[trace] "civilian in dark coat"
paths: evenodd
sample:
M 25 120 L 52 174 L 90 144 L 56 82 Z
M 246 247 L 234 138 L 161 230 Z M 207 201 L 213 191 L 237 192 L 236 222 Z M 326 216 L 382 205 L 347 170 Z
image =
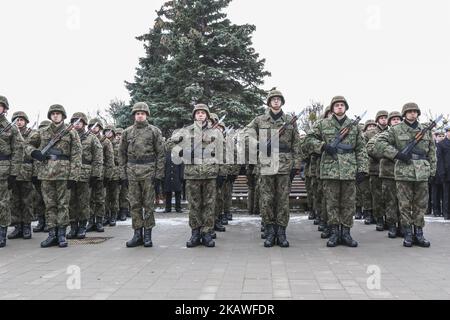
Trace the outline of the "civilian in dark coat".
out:
M 437 176 L 443 183 L 443 214 L 445 219 L 448 220 L 450 219 L 449 205 L 450 191 L 450 127 L 446 127 L 446 138 L 440 142 L 437 146 Z
M 165 173 L 164 186 L 164 190 L 166 201 L 166 208 L 165 212 L 167 213 L 172 211 L 172 198 L 174 192 L 175 194 L 175 208 L 177 213 L 181 212 L 181 195 L 183 186 L 184 174 L 184 164 L 176 165 L 172 162 L 170 149 L 166 153 Z

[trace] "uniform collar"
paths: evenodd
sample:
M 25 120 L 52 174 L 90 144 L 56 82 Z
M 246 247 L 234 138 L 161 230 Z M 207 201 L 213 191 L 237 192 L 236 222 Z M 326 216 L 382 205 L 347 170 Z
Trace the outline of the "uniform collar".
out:
M 148 126 L 148 122 L 146 121 L 139 122 L 135 121 L 134 126 L 137 128 L 144 128 Z
M 282 114 L 279 119 L 275 120 L 273 119 L 271 113 L 270 107 L 265 113 L 264 117 L 266 121 L 270 121 L 270 122 L 274 123 L 280 120 L 280 119 L 284 122 L 288 121 L 287 120 L 287 117 L 285 113 L 281 110 L 280 113 L 282 113 Z

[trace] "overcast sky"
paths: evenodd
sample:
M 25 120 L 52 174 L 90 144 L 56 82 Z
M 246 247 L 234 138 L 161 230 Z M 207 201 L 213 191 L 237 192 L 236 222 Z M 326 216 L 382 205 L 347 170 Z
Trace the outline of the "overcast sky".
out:
M 318 100 L 327 105 L 334 95 L 344 95 L 349 101 L 352 116 L 368 109 L 371 117 L 380 109 L 399 110 L 405 102 L 415 101 L 425 110 L 431 109 L 435 113 L 449 113 L 450 37 L 450 1 L 397 0 L 393 1 L 367 0 L 317 0 L 313 1 L 285 0 L 234 0 L 227 11 L 232 22 L 239 24 L 248 23 L 255 24 L 254 46 L 261 56 L 267 59 L 266 67 L 273 75 L 266 80 L 265 88 L 278 87 L 286 96 L 288 111 L 299 110 L 307 105 L 311 99 Z M 64 104 L 70 116 L 75 111 L 91 112 L 108 107 L 109 100 L 117 98 L 128 101 L 129 97 L 124 85 L 125 80 L 131 81 L 140 56 L 144 54 L 143 46 L 134 37 L 147 32 L 156 16 L 155 12 L 165 0 L 93 0 L 0 0 L 0 95 L 8 96 L 11 106 L 10 113 L 19 110 L 27 111 L 33 123 L 40 109 L 40 121 L 45 118 L 49 105 L 56 103 Z

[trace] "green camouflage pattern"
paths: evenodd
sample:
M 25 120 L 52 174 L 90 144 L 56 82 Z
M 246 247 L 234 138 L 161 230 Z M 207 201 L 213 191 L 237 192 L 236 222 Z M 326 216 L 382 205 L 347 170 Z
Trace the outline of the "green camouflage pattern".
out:
M 81 139 L 82 151 L 82 164 L 81 173 L 79 177 L 78 181 L 84 182 L 88 182 L 91 177 L 101 178 L 103 173 L 103 150 L 102 146 L 96 136 L 92 134 L 86 135 Z M 83 136 L 83 132 L 78 132 L 79 136 Z
M 213 231 L 215 214 L 214 212 L 215 208 L 216 190 L 216 179 L 205 179 L 201 180 L 197 179 L 190 179 L 186 181 L 186 194 L 188 202 L 189 214 L 189 225 L 191 229 L 195 229 L 200 228 L 202 233 L 209 233 Z
M 424 217 L 427 210 L 429 195 L 428 182 L 420 181 L 396 181 L 397 197 L 399 205 L 401 225 L 404 226 L 410 226 L 425 227 L 425 222 Z
M 353 216 L 355 211 L 356 195 L 356 187 L 354 181 L 336 180 L 327 180 L 323 180 L 323 190 L 326 195 L 325 199 L 326 203 L 326 209 L 328 217 L 328 225 L 342 225 L 346 227 L 352 228 L 353 224 Z
M 262 175 L 259 180 L 260 184 L 260 208 L 262 219 L 264 225 L 271 224 L 275 224 L 280 226 L 287 227 L 289 222 L 290 214 L 289 204 L 290 186 L 290 175 L 280 175 L 268 176 Z
M 0 226 L 3 227 L 8 227 L 11 223 L 11 208 L 10 201 L 11 193 L 9 189 L 8 190 L 8 185 L 7 180 L 0 180 Z
M 155 191 L 154 184 L 148 179 L 146 180 L 130 180 L 129 187 L 129 196 L 131 208 L 132 223 L 132 227 L 135 231 L 142 228 L 151 229 L 155 226 L 155 219 L 154 215 L 155 205 Z
M 67 189 L 67 181 L 59 180 L 43 180 L 41 188 L 45 205 L 46 211 L 45 217 L 48 228 L 67 227 L 69 224 L 69 214 L 70 190 Z
M 90 215 L 90 199 L 91 195 L 89 183 L 84 181 L 82 182 L 79 181 L 71 191 L 69 203 L 69 214 L 70 222 L 88 221 Z
M 13 125 L 8 131 L 4 132 L 0 135 L 0 155 L 5 156 L 10 156 L 11 160 L 0 160 L 0 180 L 6 180 L 10 176 L 19 176 L 21 166 L 23 163 L 23 153 L 24 141 L 17 127 Z M 6 128 L 9 124 L 9 123 L 4 115 L 0 115 L 0 130 Z

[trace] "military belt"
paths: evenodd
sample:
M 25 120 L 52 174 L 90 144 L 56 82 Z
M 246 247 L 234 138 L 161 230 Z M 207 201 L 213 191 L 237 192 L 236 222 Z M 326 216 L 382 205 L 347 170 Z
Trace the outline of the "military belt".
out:
M 4 161 L 11 160 L 11 156 L 10 155 L 6 156 L 8 155 L 0 155 L 0 161 Z
M 337 152 L 339 154 L 347 154 L 352 153 L 355 151 L 352 149 L 339 149 L 338 147 Z
M 83 159 L 82 164 L 85 165 L 92 165 L 92 162 L 90 161 L 84 161 Z
M 157 160 L 153 157 L 151 158 L 147 158 L 138 160 L 134 159 L 129 159 L 128 162 L 129 164 L 133 164 L 142 165 L 154 163 Z
M 58 155 L 50 154 L 52 155 L 47 155 L 47 160 L 52 161 L 70 161 L 70 157 L 65 155 Z
M 412 153 L 411 158 L 413 160 L 428 160 L 428 157 L 427 156 L 418 154 Z

